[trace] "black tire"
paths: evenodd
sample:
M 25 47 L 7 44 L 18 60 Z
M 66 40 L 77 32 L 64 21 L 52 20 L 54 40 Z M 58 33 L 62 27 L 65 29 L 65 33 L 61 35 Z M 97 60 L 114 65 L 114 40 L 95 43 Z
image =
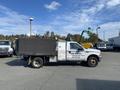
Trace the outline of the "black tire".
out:
M 12 53 L 11 55 L 8 57 L 12 57 Z
M 29 60 L 29 56 L 23 56 L 23 60 L 25 61 Z
M 43 59 L 39 57 L 35 57 L 32 61 L 31 64 L 33 68 L 39 68 L 43 67 Z
M 8 57 L 12 57 L 13 55 L 14 54 L 9 54 Z
M 94 56 L 90 56 L 88 59 L 87 63 L 89 67 L 96 67 L 98 64 L 98 58 Z

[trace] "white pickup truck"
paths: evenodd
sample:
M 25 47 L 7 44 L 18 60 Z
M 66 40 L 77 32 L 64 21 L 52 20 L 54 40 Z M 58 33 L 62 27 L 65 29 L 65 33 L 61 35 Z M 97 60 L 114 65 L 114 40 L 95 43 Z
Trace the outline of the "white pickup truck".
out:
M 21 39 L 17 39 L 16 42 L 16 49 L 17 55 L 27 56 L 28 58 L 28 64 L 32 65 L 32 67 L 37 68 L 43 67 L 44 63 L 49 62 L 53 62 L 70 61 L 86 61 L 88 66 L 93 67 L 97 66 L 99 61 L 101 60 L 101 51 L 96 49 L 86 49 L 82 47 L 79 43 L 72 41 L 58 41 L 47 39 L 39 39 L 31 38 L 25 39 L 27 38 L 23 38 Z

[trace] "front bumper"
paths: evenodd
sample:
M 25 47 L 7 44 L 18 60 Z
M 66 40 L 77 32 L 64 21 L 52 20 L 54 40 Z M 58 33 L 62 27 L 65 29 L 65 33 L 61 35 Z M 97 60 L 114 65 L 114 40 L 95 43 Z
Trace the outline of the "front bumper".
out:
M 13 53 L 11 52 L 0 52 L 0 56 L 11 55 Z
M 100 54 L 99 59 L 99 63 L 102 59 L 102 56 Z

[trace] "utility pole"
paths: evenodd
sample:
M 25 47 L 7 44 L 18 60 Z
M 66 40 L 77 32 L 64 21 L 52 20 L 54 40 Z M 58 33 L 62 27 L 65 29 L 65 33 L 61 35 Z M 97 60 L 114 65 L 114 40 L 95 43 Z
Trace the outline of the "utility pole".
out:
M 29 18 L 30 24 L 30 38 L 32 34 L 32 22 L 34 18 Z

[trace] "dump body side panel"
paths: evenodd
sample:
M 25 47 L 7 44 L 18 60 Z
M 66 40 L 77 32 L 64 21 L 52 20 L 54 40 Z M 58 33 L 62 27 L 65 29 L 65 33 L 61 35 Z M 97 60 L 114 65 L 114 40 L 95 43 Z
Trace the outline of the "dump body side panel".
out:
M 18 40 L 17 38 L 16 45 L 16 51 L 18 55 L 56 55 L 56 41 L 54 40 L 48 39 L 34 38 L 19 38 Z

